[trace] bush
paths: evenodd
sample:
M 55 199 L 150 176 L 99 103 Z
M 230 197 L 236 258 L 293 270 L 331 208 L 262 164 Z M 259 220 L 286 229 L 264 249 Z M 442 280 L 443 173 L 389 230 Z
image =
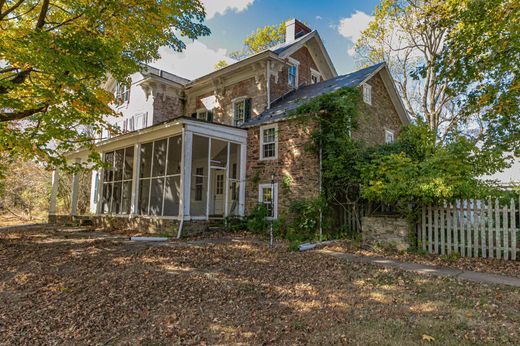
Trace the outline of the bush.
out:
M 293 229 L 306 235 L 310 238 L 318 231 L 320 224 L 321 212 L 324 206 L 324 200 L 321 198 L 313 198 L 315 199 L 300 200 L 296 200 L 291 203 L 289 210 L 292 219 L 291 226 Z
M 255 233 L 263 233 L 267 228 L 268 224 L 268 220 L 266 219 L 268 215 L 268 210 L 264 204 L 258 204 L 250 213 L 247 219 L 247 229 Z
M 241 217 L 233 216 L 227 216 L 225 220 L 225 227 L 226 231 L 231 232 L 237 232 L 245 230 L 248 228 L 247 219 Z

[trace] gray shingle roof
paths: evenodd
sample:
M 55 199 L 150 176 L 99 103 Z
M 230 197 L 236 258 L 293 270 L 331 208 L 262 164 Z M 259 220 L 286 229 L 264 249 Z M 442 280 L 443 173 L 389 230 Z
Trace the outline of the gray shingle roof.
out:
M 257 117 L 251 119 L 241 126 L 245 127 L 249 127 L 272 122 L 278 121 L 287 117 L 289 111 L 293 110 L 313 99 L 328 92 L 332 92 L 344 87 L 353 87 L 357 86 L 380 67 L 385 63 L 380 63 L 360 70 L 315 84 L 302 87 L 289 93 L 272 103 L 270 109 L 266 110 Z
M 278 55 L 282 54 L 282 53 L 290 48 L 296 44 L 300 41 L 311 35 L 316 31 L 314 30 L 297 38 L 293 41 L 289 42 L 284 42 L 273 47 L 269 48 L 269 50 Z

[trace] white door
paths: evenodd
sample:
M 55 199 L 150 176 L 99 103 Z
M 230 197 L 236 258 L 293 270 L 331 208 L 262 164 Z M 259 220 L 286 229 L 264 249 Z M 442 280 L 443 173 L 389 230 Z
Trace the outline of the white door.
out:
M 212 187 L 213 215 L 224 215 L 224 205 L 225 205 L 224 201 L 225 193 L 224 195 L 225 187 L 225 171 L 221 170 L 214 170 L 213 176 Z

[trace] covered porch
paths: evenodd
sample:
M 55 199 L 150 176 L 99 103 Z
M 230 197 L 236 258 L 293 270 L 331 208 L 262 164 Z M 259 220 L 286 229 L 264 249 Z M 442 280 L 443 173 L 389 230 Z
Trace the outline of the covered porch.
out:
M 90 212 L 97 217 L 106 216 L 129 219 L 142 218 L 172 220 L 185 221 L 205 221 L 233 216 L 244 216 L 245 200 L 246 147 L 247 131 L 233 127 L 204 122 L 189 118 L 180 118 L 173 121 L 123 135 L 98 143 L 97 148 L 108 168 L 92 171 L 92 185 L 90 197 Z M 51 216 L 56 214 L 56 197 L 59 175 L 57 171 L 53 175 L 53 184 L 49 212 Z M 73 179 L 70 216 L 77 216 L 78 188 L 78 179 Z M 88 151 L 84 150 L 70 154 L 70 159 L 79 162 L 88 156 Z

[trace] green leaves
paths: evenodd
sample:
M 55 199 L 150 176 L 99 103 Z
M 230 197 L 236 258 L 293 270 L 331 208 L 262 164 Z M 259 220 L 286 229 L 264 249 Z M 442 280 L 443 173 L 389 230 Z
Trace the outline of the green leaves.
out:
M 104 115 L 116 115 L 109 105 L 113 100 L 113 95 L 106 92 L 102 86 L 108 75 L 120 81 L 140 70 L 142 64 L 157 58 L 159 46 L 168 46 L 179 51 L 185 48 L 182 38 L 192 39 L 209 34 L 209 30 L 202 22 L 205 16 L 204 9 L 199 0 L 137 1 L 133 0 L 107 1 L 74 0 L 70 1 L 24 1 L 18 6 L 12 1 L 2 2 L 0 9 L 0 112 L 0 154 L 22 159 L 36 159 L 55 166 L 66 166 L 64 153 L 84 146 L 92 146 L 94 137 L 102 128 L 112 129 L 103 119 Z M 97 156 L 92 154 L 91 159 L 96 161 Z

